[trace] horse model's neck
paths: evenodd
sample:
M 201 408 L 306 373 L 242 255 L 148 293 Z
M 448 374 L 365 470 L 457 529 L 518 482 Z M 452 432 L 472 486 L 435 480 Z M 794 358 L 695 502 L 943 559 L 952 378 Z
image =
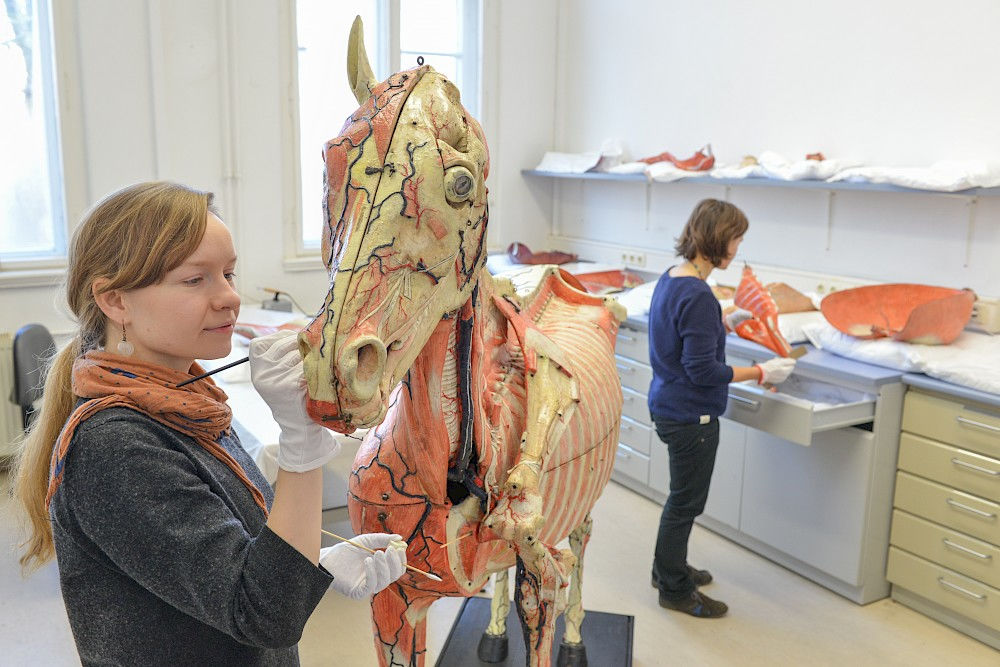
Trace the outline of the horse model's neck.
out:
M 401 407 L 407 416 L 408 426 L 419 432 L 436 434 L 433 447 L 442 455 L 446 450 L 450 456 L 458 447 L 461 410 L 459 398 L 458 349 L 458 320 L 454 317 L 447 317 L 441 320 L 415 360 L 404 382 L 403 390 L 400 394 Z

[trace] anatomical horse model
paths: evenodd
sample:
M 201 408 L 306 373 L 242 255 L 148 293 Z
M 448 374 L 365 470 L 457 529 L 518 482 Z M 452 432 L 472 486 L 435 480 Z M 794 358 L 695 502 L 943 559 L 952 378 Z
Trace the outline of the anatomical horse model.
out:
M 380 84 L 373 79 L 356 19 L 349 46 L 348 78 L 361 107 L 348 118 L 341 135 L 325 144 L 326 184 L 322 249 L 331 284 L 322 310 L 300 335 L 312 419 L 342 433 L 370 427 L 356 458 L 350 481 L 349 512 L 355 531 L 400 533 L 408 543 L 408 562 L 441 577 L 440 583 L 411 572 L 372 599 L 376 648 L 381 665 L 423 665 L 425 653 L 425 616 L 430 603 L 441 596 L 472 596 L 497 572 L 492 620 L 480 646 L 506 646 L 507 570 L 516 565 L 515 598 L 531 665 L 549 665 L 555 618 L 566 609 L 566 631 L 559 661 L 582 665 L 580 581 L 584 551 L 591 531 L 590 511 L 610 477 L 618 437 L 622 394 L 614 363 L 614 341 L 625 310 L 613 300 L 596 297 L 571 286 L 555 266 L 536 266 L 505 280 L 494 279 L 485 269 L 489 156 L 482 129 L 461 104 L 458 88 L 427 65 L 395 74 Z M 558 551 L 553 546 L 568 536 L 571 549 Z

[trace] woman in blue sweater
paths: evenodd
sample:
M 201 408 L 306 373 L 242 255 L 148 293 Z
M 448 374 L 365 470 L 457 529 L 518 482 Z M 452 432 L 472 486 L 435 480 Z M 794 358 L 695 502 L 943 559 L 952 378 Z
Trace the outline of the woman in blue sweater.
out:
M 793 372 L 794 359 L 776 358 L 752 367 L 731 367 L 725 364 L 726 327 L 733 328 L 750 313 L 739 310 L 728 316 L 724 327 L 720 305 L 705 281 L 713 269 L 729 267 L 748 228 L 748 220 L 741 210 L 726 202 L 707 198 L 696 205 L 674 248 L 685 261 L 664 273 L 654 290 L 649 315 L 650 360 L 653 374 L 647 403 L 659 437 L 668 447 L 670 471 L 670 493 L 662 513 L 652 569 L 652 584 L 659 589 L 659 605 L 709 619 L 725 615 L 728 606 L 701 593 L 697 587 L 713 581 L 710 573 L 687 565 L 687 545 L 694 518 L 704 511 L 719 441 L 719 417 L 726 409 L 728 383 L 749 380 L 773 384 L 782 382 Z

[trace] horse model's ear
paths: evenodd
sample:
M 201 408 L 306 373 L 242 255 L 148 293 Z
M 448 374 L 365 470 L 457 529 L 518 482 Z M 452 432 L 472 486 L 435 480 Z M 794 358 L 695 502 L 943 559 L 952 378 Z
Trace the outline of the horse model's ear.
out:
M 347 64 L 348 82 L 359 104 L 363 104 L 371 95 L 371 91 L 377 84 L 365 50 L 363 38 L 363 24 L 360 16 L 356 16 L 350 32 L 348 47 Z

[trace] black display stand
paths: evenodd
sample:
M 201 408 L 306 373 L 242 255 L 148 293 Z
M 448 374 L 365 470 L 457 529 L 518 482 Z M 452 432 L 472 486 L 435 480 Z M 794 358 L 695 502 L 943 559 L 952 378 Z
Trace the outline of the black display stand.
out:
M 489 623 L 491 602 L 490 598 L 472 597 L 464 602 L 441 651 L 435 667 L 522 667 L 526 664 L 524 640 L 520 622 L 512 602 L 507 620 L 508 654 L 504 661 L 496 663 L 480 662 L 477 652 L 480 639 Z M 632 663 L 632 645 L 634 622 L 634 616 L 591 611 L 586 611 L 581 631 L 586 651 L 588 664 L 595 667 L 618 666 L 629 667 Z M 552 664 L 557 665 L 557 658 L 565 627 L 563 616 L 557 618 L 552 654 Z

